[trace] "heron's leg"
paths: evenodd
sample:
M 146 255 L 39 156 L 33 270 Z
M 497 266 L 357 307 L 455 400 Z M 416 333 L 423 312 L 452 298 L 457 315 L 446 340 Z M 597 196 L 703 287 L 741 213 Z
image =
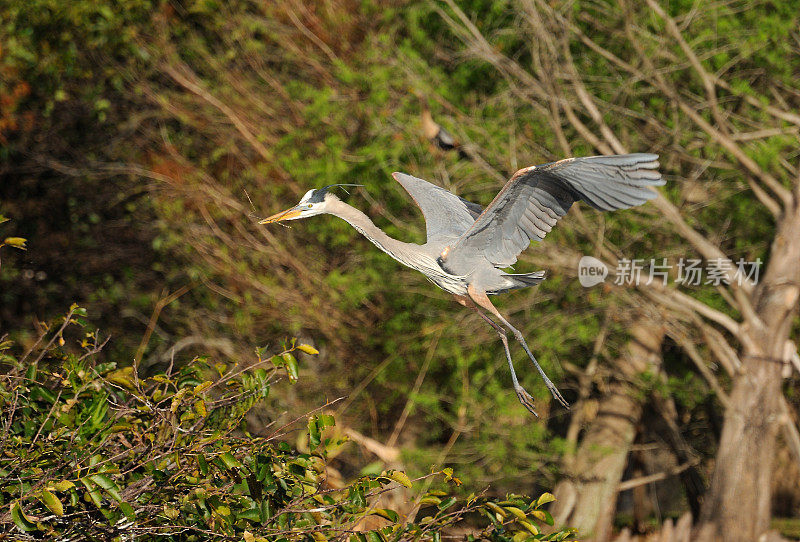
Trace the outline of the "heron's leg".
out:
M 475 303 L 487 310 L 497 317 L 514 335 L 517 340 L 523 347 L 526 353 L 532 361 L 554 398 L 565 408 L 569 409 L 569 405 L 541 367 L 529 348 L 521 332 L 508 322 L 499 312 L 494 306 L 485 292 L 479 291 L 471 285 L 468 288 L 469 295 Z
M 453 295 L 459 303 L 474 310 L 477 314 L 495 330 L 503 343 L 504 349 L 511 374 L 513 386 L 520 402 L 533 414 L 538 417 L 537 413 L 534 409 L 534 399 L 519 383 L 513 364 L 508 343 L 507 334 L 505 330 L 482 312 L 469 297 L 456 295 Z

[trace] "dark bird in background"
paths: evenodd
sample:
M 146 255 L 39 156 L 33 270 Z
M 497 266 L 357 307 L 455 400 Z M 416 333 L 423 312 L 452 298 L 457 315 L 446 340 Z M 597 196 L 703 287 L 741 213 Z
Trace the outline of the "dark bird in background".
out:
M 343 202 L 327 187 L 309 190 L 294 207 L 262 220 L 261 224 L 299 219 L 326 213 L 342 218 L 379 248 L 401 263 L 421 272 L 433 283 L 453 295 L 459 303 L 474 310 L 495 330 L 503 344 L 515 391 L 522 404 L 535 415 L 533 398 L 518 382 L 509 348 L 506 329 L 512 333 L 536 368 L 555 399 L 568 409 L 568 404 L 543 370 L 529 348 L 521 332 L 506 320 L 493 305 L 488 296 L 536 285 L 545 279 L 543 271 L 515 274 L 506 271 L 533 241 L 542 241 L 575 202 L 580 200 L 601 211 L 619 210 L 639 205 L 657 195 L 650 187 L 665 184 L 658 170 L 658 156 L 653 154 L 629 154 L 625 155 L 572 158 L 518 170 L 485 209 L 429 182 L 401 173 L 392 174 L 420 208 L 426 220 L 427 240 L 423 245 L 403 242 L 390 237 L 376 226 L 363 212 Z M 496 323 L 482 308 L 501 323 Z
M 427 104 L 424 100 L 421 100 L 421 122 L 424 136 L 438 148 L 444 151 L 457 151 L 460 158 L 464 159 L 471 160 L 471 157 L 461 145 L 452 135 L 434 120 Z

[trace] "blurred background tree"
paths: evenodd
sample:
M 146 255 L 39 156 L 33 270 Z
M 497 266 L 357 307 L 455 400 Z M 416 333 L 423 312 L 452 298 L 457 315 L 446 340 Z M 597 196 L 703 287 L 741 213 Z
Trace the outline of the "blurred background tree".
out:
M 11 219 L 0 236 L 27 237 L 28 252 L 6 251 L 0 271 L 0 329 L 23 344 L 32 342 L 31 322 L 51 318 L 74 300 L 88 306 L 98 325 L 114 336 L 107 350 L 114 359 L 138 362 L 144 375 L 203 352 L 225 360 L 241 359 L 253 346 L 296 336 L 320 350 L 320 357 L 299 366 L 303 385 L 275 392 L 266 411 L 306 412 L 326 397 L 348 396 L 334 411 L 355 444 L 332 462 L 345 479 L 400 463 L 412 473 L 426 474 L 431 464 L 457 466 L 465 491 L 534 493 L 559 482 L 556 519 L 580 527 L 585 539 L 606 540 L 623 527 L 643 536 L 680 517 L 676 538 L 693 526 L 718 531 L 725 540 L 755 540 L 777 516 L 798 519 L 800 502 L 797 357 L 798 211 L 798 15 L 791 2 L 668 3 L 500 1 L 373 1 L 323 0 L 300 6 L 293 2 L 58 2 L 3 2 L 0 59 L 0 136 L 2 140 L 0 211 Z M 668 181 L 661 198 L 637 211 L 604 215 L 575 207 L 546 242 L 532 247 L 520 262 L 521 271 L 547 269 L 545 284 L 501 299 L 573 406 L 569 412 L 550 406 L 548 394 L 534 372 L 521 377 L 542 404 L 542 420 L 532 420 L 509 391 L 501 346 L 475 316 L 371 246 L 341 221 L 323 217 L 286 230 L 256 227 L 255 219 L 295 202 L 307 189 L 333 183 L 364 183 L 346 197 L 395 238 L 422 241 L 422 217 L 389 173 L 398 169 L 427 179 L 485 205 L 515 169 L 568 156 L 629 151 L 658 152 Z M 667 259 L 673 266 L 668 287 L 605 284 L 588 290 L 576 281 L 577 261 L 586 253 L 615 268 L 619 258 Z M 676 284 L 678 259 L 765 261 L 758 285 Z M 423 107 L 459 141 L 471 160 L 437 149 L 425 138 Z M 792 523 L 774 523 L 789 536 Z

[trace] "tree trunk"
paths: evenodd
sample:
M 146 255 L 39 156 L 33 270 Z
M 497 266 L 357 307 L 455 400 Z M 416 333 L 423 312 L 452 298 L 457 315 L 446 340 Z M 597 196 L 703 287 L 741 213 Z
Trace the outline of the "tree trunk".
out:
M 715 468 L 710 487 L 704 500 L 698 539 L 750 542 L 756 540 L 769 529 L 772 473 L 782 406 L 781 371 L 793 318 L 796 314 L 800 295 L 800 210 L 796 196 L 793 206 L 787 210 L 778 226 L 778 231 L 771 248 L 770 261 L 765 275 L 754 291 L 753 306 L 756 317 L 746 318 L 742 337 L 743 347 L 742 372 L 735 378 L 729 406 L 725 414 Z
M 698 455 L 684 438 L 678 424 L 678 414 L 674 399 L 670 396 L 665 397 L 659 394 L 654 394 L 653 399 L 654 406 L 661 418 L 663 428 L 659 427 L 655 430 L 661 432 L 662 438 L 667 442 L 679 465 L 698 462 Z M 687 502 L 691 511 L 692 517 L 696 518 L 700 516 L 701 499 L 706 487 L 705 482 L 697 466 L 693 465 L 680 472 L 679 476 L 685 489 Z
M 712 539 L 720 538 L 727 541 L 754 541 L 769 528 L 772 469 L 778 426 L 777 422 L 778 402 L 780 398 L 780 364 L 753 360 L 746 368 L 747 372 L 737 378 L 731 397 L 731 406 L 726 412 L 712 482 L 704 500 L 702 522 L 711 524 L 704 526 L 703 536 Z
M 596 417 L 588 427 L 575 455 L 568 460 L 567 478 L 559 483 L 555 490 L 557 498 L 553 512 L 557 522 L 578 529 L 581 540 L 605 541 L 610 537 L 618 490 L 643 407 L 642 397 L 634 383 L 638 376 L 647 371 L 657 369 L 661 366 L 661 345 L 664 335 L 664 328 L 660 323 L 646 319 L 636 321 L 631 330 L 632 338 L 628 345 L 626 354 L 621 356 L 614 368 L 621 376 L 608 384 L 608 390 L 600 400 L 600 408 Z

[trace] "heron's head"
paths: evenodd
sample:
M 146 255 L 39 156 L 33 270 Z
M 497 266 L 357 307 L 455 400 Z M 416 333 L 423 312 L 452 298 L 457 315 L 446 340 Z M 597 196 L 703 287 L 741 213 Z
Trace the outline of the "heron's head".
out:
M 267 224 L 275 222 L 280 222 L 305 218 L 325 213 L 326 202 L 326 198 L 329 200 L 336 197 L 327 191 L 329 187 L 325 187 L 320 189 L 314 189 L 310 190 L 303 196 L 298 204 L 284 211 L 278 213 L 259 221 L 259 224 Z

